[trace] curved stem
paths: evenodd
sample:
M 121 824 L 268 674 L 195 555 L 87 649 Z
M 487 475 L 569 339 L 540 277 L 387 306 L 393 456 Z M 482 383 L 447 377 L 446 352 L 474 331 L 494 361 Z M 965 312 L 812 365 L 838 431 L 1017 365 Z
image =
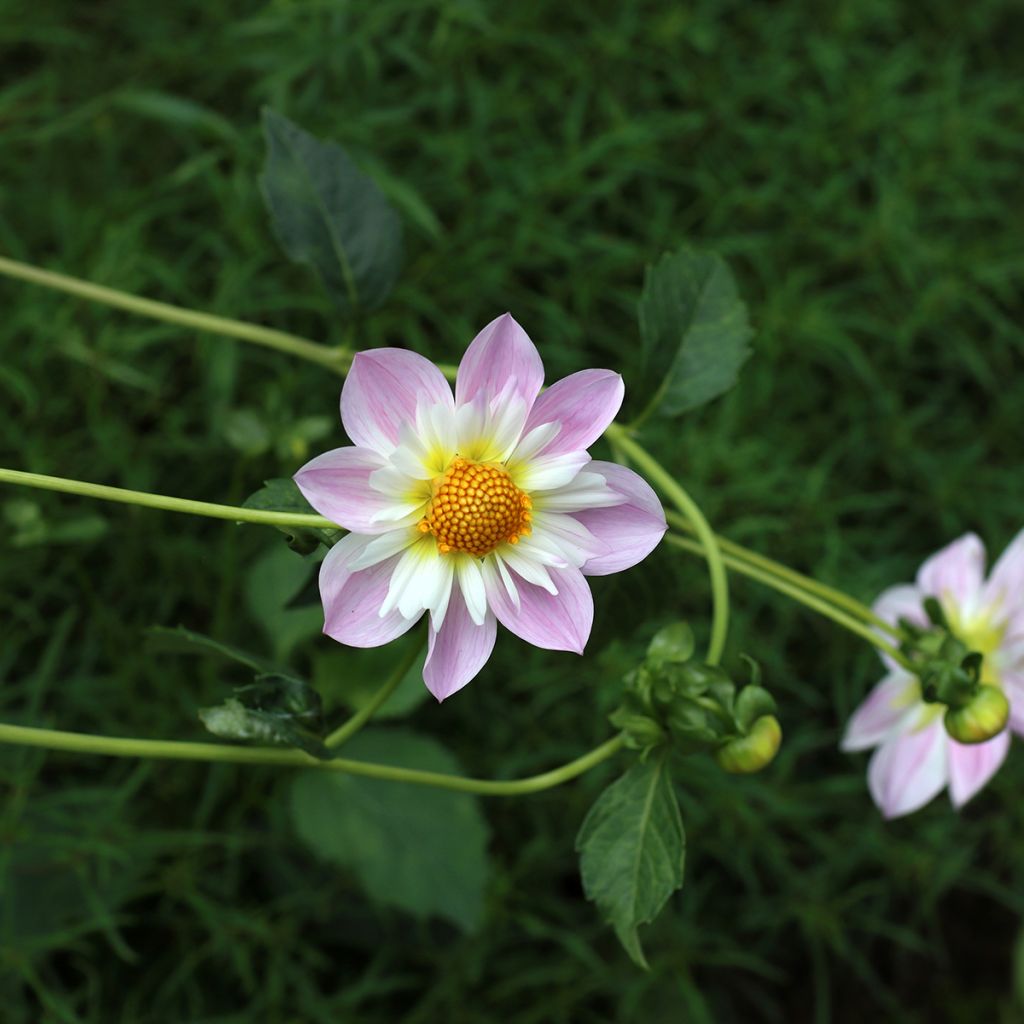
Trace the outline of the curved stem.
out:
M 619 425 L 611 424 L 605 433 L 662 491 L 679 509 L 689 521 L 699 539 L 707 562 L 712 592 L 712 617 L 711 634 L 706 662 L 714 666 L 720 661 L 728 629 L 729 607 L 728 584 L 723 560 L 716 536 L 697 505 L 676 480 L 639 444 Z
M 542 791 L 573 779 L 616 754 L 623 747 L 624 737 L 619 734 L 586 754 L 551 771 L 517 780 L 485 780 L 344 759 L 319 761 L 299 751 L 190 742 L 149 740 L 109 737 L 5 724 L 0 724 L 0 742 L 57 750 L 129 758 L 146 758 L 245 764 L 259 764 L 336 771 L 366 777 L 483 795 L 512 796 Z
M 278 512 L 202 502 L 95 484 L 83 481 L 0 468 L 0 483 L 10 483 L 168 511 L 181 512 L 237 522 L 244 522 L 280 526 L 339 529 L 337 525 L 322 516 L 311 514 Z
M 878 635 L 868 626 L 825 601 L 807 592 L 799 587 L 732 555 L 724 554 L 722 559 L 729 568 L 756 581 L 760 582 L 806 606 L 865 640 L 889 656 L 908 671 L 913 672 L 915 667 L 898 649 Z M 664 538 L 670 545 L 694 554 L 704 554 L 703 548 L 695 541 L 670 533 Z
M 6 258 L 0 256 L 0 274 L 43 286 L 151 318 L 208 332 L 236 338 L 297 356 L 342 372 L 351 364 L 353 353 L 346 348 L 330 348 L 289 333 L 257 325 L 138 297 L 124 292 Z
M 799 572 L 775 560 L 757 553 L 718 534 L 716 538 L 723 552 L 742 559 L 750 564 L 804 589 L 861 618 L 873 626 L 886 632 L 898 640 L 904 639 L 902 630 L 875 614 L 871 608 L 846 593 Z M 666 517 L 670 524 L 691 533 L 695 533 L 693 526 L 681 515 L 667 511 Z
M 344 723 L 328 735 L 324 741 L 326 747 L 336 749 L 358 732 L 387 700 L 397 688 L 422 652 L 424 643 L 417 643 L 407 657 L 400 662 L 389 679 L 383 684 L 366 705 L 357 711 Z

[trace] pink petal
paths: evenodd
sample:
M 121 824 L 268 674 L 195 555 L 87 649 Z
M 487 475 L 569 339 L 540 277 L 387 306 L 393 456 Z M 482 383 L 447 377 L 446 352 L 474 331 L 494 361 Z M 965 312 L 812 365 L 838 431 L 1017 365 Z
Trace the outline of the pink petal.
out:
M 490 657 L 496 639 L 496 620 L 492 614 L 487 614 L 482 625 L 476 625 L 470 615 L 460 589 L 456 586 L 452 590 L 447 612 L 440 630 L 435 632 L 432 623 L 429 630 L 428 652 L 423 671 L 424 683 L 438 701 L 442 701 L 462 688 L 476 676 Z
M 949 739 L 949 756 L 950 796 L 955 807 L 960 808 L 984 786 L 1000 767 L 1008 752 L 1010 743 L 1010 734 L 1007 729 L 998 735 L 984 743 L 968 745 Z
M 373 516 L 395 504 L 395 500 L 371 488 L 369 480 L 371 474 L 386 465 L 385 459 L 376 452 L 366 448 L 346 447 L 326 452 L 307 463 L 295 474 L 294 479 L 301 492 L 317 512 L 354 533 L 377 534 L 395 529 L 395 522 L 374 522 Z
M 1024 635 L 1024 531 L 1023 529 L 1003 552 L 995 564 L 984 587 L 983 604 L 993 606 L 993 612 L 1001 620 L 1009 620 L 1011 633 Z
M 321 564 L 319 583 L 325 617 L 324 632 L 341 643 L 356 647 L 376 647 L 387 643 L 408 631 L 420 616 L 406 620 L 396 609 L 380 618 L 379 611 L 387 594 L 391 575 L 401 555 L 397 555 L 368 569 L 352 572 L 349 566 L 364 550 L 373 537 L 348 534 L 333 546 Z
M 526 333 L 508 312 L 488 324 L 476 337 L 466 350 L 459 367 L 456 384 L 456 400 L 460 407 L 478 398 L 487 403 L 499 395 L 512 383 L 505 397 L 519 396 L 529 412 L 543 383 L 544 371 L 540 355 Z
M 895 818 L 912 812 L 924 806 L 946 786 L 948 776 L 947 738 L 940 715 L 922 729 L 893 736 L 879 747 L 871 759 L 868 772 L 868 785 L 874 800 L 885 818 Z
M 902 670 L 891 673 L 875 686 L 848 721 L 840 749 L 847 751 L 863 750 L 879 745 L 896 729 L 912 707 L 920 705 L 919 685 L 915 679 Z
M 956 608 L 970 610 L 975 607 L 981 593 L 985 559 L 985 551 L 981 541 L 974 533 L 969 533 L 948 545 L 926 561 L 918 571 L 916 583 L 920 591 L 926 595 L 951 601 Z
M 928 618 L 923 608 L 923 594 L 915 585 L 903 584 L 888 588 L 877 598 L 872 607 L 874 612 L 885 621 L 896 626 L 900 619 L 905 619 L 916 625 L 927 626 Z
M 417 353 L 395 348 L 380 348 L 357 353 L 343 387 L 341 397 L 341 416 L 345 430 L 356 445 L 388 455 L 397 446 L 401 424 L 415 422 L 417 404 L 431 405 L 442 404 L 454 409 L 450 386 L 439 369 L 427 359 Z
M 586 575 L 606 575 L 627 569 L 641 561 L 657 546 L 667 529 L 663 507 L 652 488 L 637 474 L 631 470 L 613 463 L 596 461 L 589 464 L 588 470 L 604 476 L 607 486 L 627 499 L 624 504 L 575 512 L 572 516 L 585 526 L 610 549 L 609 553 L 592 558 L 583 565 L 582 570 Z
M 487 597 L 490 608 L 505 627 L 525 641 L 544 649 L 568 651 L 581 654 L 589 637 L 593 619 L 593 601 L 589 586 L 581 572 L 571 566 L 564 568 L 548 567 L 547 571 L 557 590 L 557 594 L 552 594 L 536 584 L 529 583 L 517 572 L 509 570 L 521 600 L 516 608 L 505 587 L 497 584 L 495 576 L 488 577 Z
M 535 428 L 551 422 L 561 423 L 560 432 L 537 453 L 551 455 L 587 449 L 598 439 L 618 413 L 624 394 L 624 385 L 620 375 L 612 371 L 600 369 L 587 369 L 573 374 L 556 382 L 539 397 L 533 407 L 523 432 L 524 436 Z

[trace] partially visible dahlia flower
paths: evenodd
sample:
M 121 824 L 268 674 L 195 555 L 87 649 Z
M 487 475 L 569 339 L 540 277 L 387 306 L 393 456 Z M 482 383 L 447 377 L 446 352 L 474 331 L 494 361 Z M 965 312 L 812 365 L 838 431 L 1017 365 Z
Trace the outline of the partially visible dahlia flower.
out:
M 938 599 L 952 633 L 972 650 L 983 654 L 981 683 L 1001 687 L 1010 705 L 1009 728 L 979 744 L 962 744 L 947 734 L 943 721 L 945 705 L 923 701 L 919 680 L 884 656 L 889 672 L 850 718 L 841 747 L 849 751 L 878 747 L 869 764 L 868 781 L 872 797 L 886 818 L 899 817 L 921 808 L 948 785 L 951 801 L 958 809 L 981 789 L 999 768 L 1009 749 L 1011 730 L 1024 735 L 1024 531 L 1020 532 L 984 579 L 985 553 L 981 540 L 974 534 L 965 535 L 928 559 L 917 573 L 916 585 L 899 585 L 883 592 L 873 608 L 882 619 L 895 625 L 901 618 L 924 628 L 929 622 L 922 603 L 927 596 Z
M 405 633 L 428 611 L 430 620 L 424 682 L 439 701 L 463 687 L 483 668 L 494 646 L 497 621 L 526 641 L 542 648 L 582 653 L 592 628 L 593 600 L 585 576 L 612 574 L 636 564 L 656 546 L 667 528 L 663 510 L 652 489 L 634 472 L 616 464 L 592 461 L 586 450 L 614 419 L 625 393 L 620 375 L 607 370 L 587 369 L 561 379 L 540 395 L 545 370 L 534 344 L 508 313 L 487 325 L 467 348 L 459 368 L 454 394 L 439 368 L 420 355 L 401 349 L 373 349 L 357 354 L 340 396 L 342 423 L 354 445 L 323 453 L 300 469 L 294 479 L 312 507 L 350 532 L 327 553 L 319 574 L 327 635 L 356 648 L 380 646 Z

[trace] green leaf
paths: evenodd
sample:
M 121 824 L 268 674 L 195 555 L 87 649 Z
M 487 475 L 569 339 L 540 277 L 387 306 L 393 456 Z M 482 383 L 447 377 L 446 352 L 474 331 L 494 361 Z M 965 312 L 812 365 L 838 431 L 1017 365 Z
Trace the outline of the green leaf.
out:
M 320 141 L 277 113 L 264 108 L 263 123 L 268 151 L 260 183 L 276 236 L 291 260 L 312 266 L 340 310 L 351 316 L 380 306 L 390 292 L 401 268 L 402 222 L 373 180 L 358 169 L 339 144 Z
M 172 628 L 158 626 L 150 628 L 147 632 L 149 650 L 191 653 L 211 653 L 222 656 L 246 666 L 261 675 L 280 676 L 293 679 L 297 677 L 267 659 L 214 639 L 206 635 L 182 627 Z
M 685 843 L 682 819 L 663 757 L 636 763 L 601 794 L 582 824 L 576 843 L 583 885 L 587 898 L 595 902 L 607 922 L 611 924 L 631 959 L 641 967 L 648 967 L 638 937 L 636 926 L 653 921 L 673 891 L 682 887 Z
M 253 617 L 264 629 L 272 644 L 274 659 L 285 663 L 295 646 L 321 633 L 324 622 L 323 610 L 319 601 L 298 607 L 289 607 L 290 601 L 301 593 L 317 566 L 314 561 L 303 557 L 287 548 L 273 545 L 247 570 L 245 592 L 246 605 Z
M 487 829 L 476 798 L 471 795 L 326 771 L 311 771 L 296 775 L 291 788 L 291 811 L 298 836 L 323 859 L 352 871 L 372 899 L 419 917 L 441 916 L 468 931 L 481 922 L 487 870 L 486 853 Z M 406 730 L 368 728 L 344 745 L 343 756 L 405 767 L 459 774 L 456 759 L 435 741 Z
M 243 503 L 242 507 L 263 510 L 305 514 L 316 514 L 293 480 L 289 478 L 274 478 L 265 481 L 263 487 L 249 496 Z M 344 531 L 325 528 L 310 528 L 290 526 L 276 526 L 288 539 L 288 545 L 299 554 L 309 554 L 323 544 L 330 548 Z
M 315 687 L 330 703 L 341 702 L 354 712 L 358 711 L 374 698 L 383 683 L 392 673 L 396 664 L 409 655 L 414 647 L 422 645 L 422 637 L 416 630 L 380 648 L 341 648 L 318 651 L 313 656 L 312 680 Z M 401 717 L 408 714 L 430 696 L 422 677 L 425 650 L 406 673 L 396 689 L 374 715 L 375 720 Z
M 242 507 L 254 509 L 309 514 L 315 514 L 315 511 L 305 498 L 292 478 L 273 478 L 263 482 L 263 487 L 246 498 Z
M 198 716 L 208 730 L 221 738 L 274 744 L 299 748 L 317 758 L 329 759 L 333 756 L 320 739 L 323 729 L 322 707 L 319 695 L 308 683 L 291 677 L 260 676 L 253 684 L 236 689 L 235 695 L 217 706 L 199 709 Z
M 639 311 L 645 387 L 655 393 L 639 420 L 655 412 L 664 416 L 675 416 L 696 408 L 721 395 L 735 384 L 739 370 L 751 354 L 749 343 L 753 333 L 745 305 L 740 298 L 733 275 L 724 260 L 716 254 L 686 247 L 667 255 L 647 270 Z

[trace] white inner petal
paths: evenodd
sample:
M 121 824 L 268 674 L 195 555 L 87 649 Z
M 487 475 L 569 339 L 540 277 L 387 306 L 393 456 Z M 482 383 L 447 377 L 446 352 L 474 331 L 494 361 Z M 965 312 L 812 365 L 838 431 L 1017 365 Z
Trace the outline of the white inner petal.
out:
M 575 512 L 593 508 L 611 507 L 627 503 L 627 497 L 608 486 L 603 476 L 594 472 L 585 470 L 580 472 L 568 484 L 537 495 L 533 497 L 535 511 L 568 512 Z
M 483 625 L 488 607 L 484 579 L 480 563 L 476 558 L 466 555 L 457 558 L 455 571 L 459 586 L 471 618 L 476 625 Z
M 542 539 L 557 546 L 569 563 L 579 568 L 592 558 L 608 554 L 610 550 L 607 544 L 600 540 L 583 524 L 568 514 L 548 512 L 537 512 L 532 519 L 533 532 L 532 537 L 536 540 Z
M 501 557 L 509 567 L 529 582 L 541 587 L 553 595 L 557 595 L 557 589 L 550 577 L 545 566 L 535 551 L 528 554 L 521 553 L 518 548 L 522 545 L 522 541 L 519 546 L 505 545 L 501 550 Z
M 516 472 L 515 479 L 517 486 L 532 495 L 535 491 L 547 491 L 563 488 L 570 483 L 579 475 L 581 470 L 590 460 L 589 454 L 583 450 L 579 451 L 539 457 L 527 462 Z
M 353 572 L 368 568 L 404 550 L 422 538 L 422 534 L 414 527 L 403 527 L 373 537 L 365 547 L 360 555 L 351 562 L 349 568 Z
M 537 453 L 554 439 L 561 430 L 561 422 L 555 421 L 534 428 L 527 434 L 523 436 L 509 457 L 508 464 L 511 472 L 513 466 L 519 468 L 534 457 Z

